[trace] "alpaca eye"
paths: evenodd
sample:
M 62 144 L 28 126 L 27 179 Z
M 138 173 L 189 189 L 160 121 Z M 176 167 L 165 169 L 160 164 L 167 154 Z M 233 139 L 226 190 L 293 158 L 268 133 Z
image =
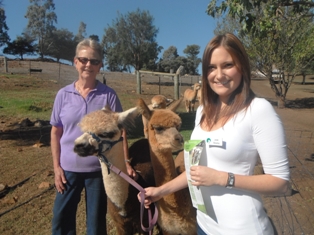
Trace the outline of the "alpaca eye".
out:
M 156 126 L 154 127 L 153 127 L 156 132 L 159 133 L 163 131 L 165 129 L 161 126 Z
M 106 131 L 105 133 L 99 134 L 97 135 L 101 138 L 113 138 L 115 134 L 114 132 L 109 132 L 107 133 Z

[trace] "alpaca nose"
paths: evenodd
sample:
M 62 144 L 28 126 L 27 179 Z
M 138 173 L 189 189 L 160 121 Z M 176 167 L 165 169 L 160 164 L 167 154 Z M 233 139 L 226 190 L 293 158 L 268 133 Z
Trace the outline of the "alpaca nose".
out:
M 182 144 L 184 143 L 184 140 L 182 135 L 181 134 L 177 134 L 175 137 L 175 140 Z
M 79 155 L 79 156 L 84 157 L 88 156 L 93 155 L 96 153 L 97 153 L 97 151 L 94 146 L 88 144 L 78 143 L 80 144 L 75 144 L 74 149 L 73 147 L 73 151 Z

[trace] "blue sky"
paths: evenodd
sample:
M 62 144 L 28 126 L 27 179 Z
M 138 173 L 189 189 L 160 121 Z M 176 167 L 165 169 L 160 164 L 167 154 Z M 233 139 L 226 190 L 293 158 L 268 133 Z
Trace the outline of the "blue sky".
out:
M 81 21 L 87 25 L 86 30 L 88 36 L 94 34 L 98 35 L 101 41 L 104 33 L 104 28 L 112 24 L 112 21 L 116 19 L 119 13 L 124 15 L 137 9 L 148 10 L 154 18 L 153 24 L 159 29 L 156 40 L 158 44 L 166 50 L 171 46 L 175 46 L 178 50 L 178 54 L 184 56 L 183 51 L 187 45 L 195 44 L 200 46 L 200 52 L 199 57 L 201 57 L 207 43 L 214 35 L 214 30 L 216 26 L 216 21 L 205 13 L 208 4 L 211 0 L 54 0 L 55 6 L 55 12 L 57 15 L 57 23 L 55 26 L 59 29 L 64 28 L 76 34 Z M 24 17 L 28 6 L 30 5 L 29 0 L 3 0 L 6 17 L 6 22 L 9 28 L 9 35 L 12 41 L 23 32 L 27 25 L 27 19 Z M 162 56 L 163 50 L 159 56 Z

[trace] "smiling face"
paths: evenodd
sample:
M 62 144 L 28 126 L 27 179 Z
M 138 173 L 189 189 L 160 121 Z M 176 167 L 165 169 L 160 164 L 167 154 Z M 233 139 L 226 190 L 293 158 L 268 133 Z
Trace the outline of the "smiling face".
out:
M 77 70 L 79 74 L 79 77 L 85 80 L 94 79 L 96 79 L 96 77 L 99 72 L 102 65 L 102 63 L 100 63 L 97 65 L 95 65 L 91 64 L 91 61 L 87 61 L 87 63 L 83 63 L 77 58 L 86 58 L 90 60 L 93 59 L 99 60 L 101 61 L 100 57 L 96 51 L 89 47 L 82 47 L 81 50 L 78 51 L 76 56 L 74 59 L 74 63 Z
M 212 90 L 218 95 L 221 102 L 227 103 L 230 96 L 238 87 L 240 84 L 242 79 L 242 75 L 239 70 L 236 66 L 229 52 L 224 48 L 224 47 L 220 46 L 213 50 L 210 61 L 209 61 L 207 77 L 208 83 Z

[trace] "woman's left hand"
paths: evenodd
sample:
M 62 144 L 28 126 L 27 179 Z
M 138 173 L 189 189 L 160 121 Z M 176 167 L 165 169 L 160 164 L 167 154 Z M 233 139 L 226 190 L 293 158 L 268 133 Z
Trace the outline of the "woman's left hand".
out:
M 205 166 L 192 166 L 190 169 L 190 173 L 192 181 L 192 185 L 197 186 L 206 186 L 219 185 L 219 180 L 222 176 L 221 172 Z

